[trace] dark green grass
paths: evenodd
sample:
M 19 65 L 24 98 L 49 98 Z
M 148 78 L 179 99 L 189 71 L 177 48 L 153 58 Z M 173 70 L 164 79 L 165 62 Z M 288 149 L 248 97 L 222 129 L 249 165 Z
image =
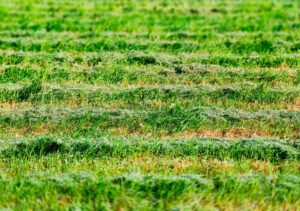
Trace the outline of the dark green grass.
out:
M 58 153 L 66 156 L 91 157 L 115 157 L 122 158 L 133 155 L 152 154 L 158 156 L 168 156 L 173 157 L 190 156 L 194 156 L 206 158 L 213 158 L 221 160 L 226 159 L 250 159 L 276 161 L 291 160 L 300 160 L 300 150 L 298 142 L 286 142 L 278 143 L 278 141 L 260 140 L 248 140 L 230 141 L 214 139 L 200 139 L 177 141 L 153 141 L 149 142 L 129 140 L 125 139 L 121 140 L 101 140 L 97 141 L 79 140 L 62 140 L 57 137 L 42 137 L 26 142 L 23 141 L 12 145 L 7 148 L 2 150 L 1 157 L 14 158 L 25 158 L 45 156 Z

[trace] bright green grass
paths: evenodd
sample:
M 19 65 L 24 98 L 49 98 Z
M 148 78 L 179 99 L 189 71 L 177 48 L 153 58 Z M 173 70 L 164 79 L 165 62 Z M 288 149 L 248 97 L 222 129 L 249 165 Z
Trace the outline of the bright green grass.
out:
M 251 1 L 141 0 L 114 1 L 36 0 L 1 0 L 0 8 L 0 209 L 25 210 L 244 210 L 298 210 L 300 206 L 300 53 L 300 4 L 296 1 Z

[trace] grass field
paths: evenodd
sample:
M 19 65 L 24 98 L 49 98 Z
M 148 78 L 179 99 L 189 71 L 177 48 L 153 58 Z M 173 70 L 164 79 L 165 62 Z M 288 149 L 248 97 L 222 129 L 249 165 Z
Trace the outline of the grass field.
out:
M 300 210 L 300 2 L 291 0 L 258 1 L 254 0 L 239 1 L 179 0 L 111 0 L 0 0 L 0 208 L 15 210 L 243 210 Z

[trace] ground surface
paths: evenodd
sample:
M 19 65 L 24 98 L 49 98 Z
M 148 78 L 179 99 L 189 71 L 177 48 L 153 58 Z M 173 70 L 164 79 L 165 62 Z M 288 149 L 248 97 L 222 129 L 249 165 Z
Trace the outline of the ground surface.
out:
M 238 209 L 259 210 L 300 209 L 300 56 L 300 5 L 298 1 L 198 1 L 194 0 L 134 1 L 1 0 L 0 5 L 0 169 L 0 207 L 15 209 L 44 209 L 127 210 L 187 210 L 200 209 L 211 210 L 220 209 L 231 210 Z

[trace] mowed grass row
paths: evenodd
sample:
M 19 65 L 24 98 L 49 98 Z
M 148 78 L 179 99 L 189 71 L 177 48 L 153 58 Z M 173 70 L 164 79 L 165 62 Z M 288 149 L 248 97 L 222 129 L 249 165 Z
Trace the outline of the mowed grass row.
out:
M 286 68 L 295 68 L 299 66 L 299 54 L 279 54 L 265 55 L 261 54 L 239 55 L 228 53 L 170 53 L 146 51 L 113 52 L 77 52 L 46 52 L 48 51 L 39 52 L 17 51 L 11 49 L 6 51 L 1 51 L 0 58 L 1 64 L 13 65 L 30 64 L 37 64 L 38 66 L 50 68 L 54 65 L 59 65 L 62 67 L 79 67 L 76 65 L 84 65 L 86 68 L 91 67 L 107 65 L 127 65 L 158 65 L 162 67 L 176 68 L 183 68 L 182 73 L 184 73 L 186 68 L 190 68 L 187 72 L 193 72 L 193 68 L 197 71 L 197 67 L 192 66 L 196 64 L 203 65 L 218 65 L 222 67 L 255 68 L 280 68 L 280 70 Z M 292 70 L 294 74 L 298 71 Z M 274 72 L 278 74 L 278 70 Z
M 69 62 L 53 62 L 52 66 L 45 62 L 34 64 L 25 62 L 17 65 L 3 64 L 0 71 L 0 79 L 1 83 L 6 83 L 10 82 L 15 83 L 24 80 L 42 80 L 51 83 L 59 83 L 66 82 L 94 84 L 116 84 L 120 83 L 126 85 L 144 84 L 148 85 L 155 84 L 172 84 L 195 85 L 207 84 L 226 85 L 233 83 L 244 83 L 248 82 L 255 83 L 262 83 L 274 86 L 279 85 L 283 85 L 291 86 L 299 84 L 299 75 L 298 71 L 292 71 L 289 67 L 280 71 L 275 69 L 239 68 L 225 68 L 215 65 L 205 65 L 200 63 L 186 64 L 172 64 L 165 66 L 158 64 L 142 65 L 144 64 L 118 64 L 108 61 L 97 62 L 95 66 L 87 64 L 76 64 L 75 62 L 70 65 Z M 140 56 L 140 60 L 151 60 L 152 56 Z M 130 57 L 136 61 L 139 57 Z
M 43 136 L 38 138 L 14 142 L 9 144 L 1 150 L 1 158 L 37 158 L 57 154 L 72 158 L 73 157 L 84 158 L 107 157 L 126 158 L 132 156 L 140 156 L 149 154 L 156 156 L 177 158 L 184 157 L 197 157 L 205 159 L 209 158 L 221 160 L 231 159 L 236 160 L 247 159 L 262 160 L 276 162 L 287 160 L 296 161 L 300 159 L 300 142 L 293 140 L 286 140 L 280 141 L 276 140 L 260 139 L 228 140 L 203 138 L 180 140 L 160 141 L 156 140 L 148 141 L 143 141 L 134 139 L 106 138 L 92 140 L 86 139 L 70 139 L 51 136 Z
M 17 178 L 22 171 L 23 176 L 29 175 L 46 174 L 47 171 L 50 174 L 63 174 L 71 172 L 84 172 L 91 173 L 96 176 L 102 176 L 106 177 L 113 176 L 117 176 L 134 172 L 142 174 L 180 175 L 185 174 L 199 174 L 206 178 L 210 178 L 220 174 L 236 175 L 257 174 L 265 176 L 274 175 L 279 176 L 280 174 L 289 175 L 299 175 L 299 162 L 295 160 L 268 161 L 261 159 L 227 159 L 219 160 L 202 156 L 188 155 L 182 155 L 179 157 L 175 157 L 170 154 L 157 155 L 146 152 L 142 154 L 132 154 L 125 157 L 112 156 L 112 157 L 101 156 L 93 157 L 87 154 L 79 156 L 57 152 L 53 152 L 46 155 L 36 155 L 12 157 L 7 156 L 1 159 L 0 164 L 2 169 L 1 174 L 4 177 Z M 97 141 L 95 140 L 89 142 Z
M 286 46 L 290 46 L 294 45 L 297 46 L 297 42 L 299 38 L 299 34 L 294 31 L 290 32 L 282 31 L 277 32 L 269 31 L 262 33 L 261 31 L 249 32 L 245 31 L 219 32 L 190 32 L 186 31 L 172 32 L 136 32 L 114 31 L 104 31 L 100 32 L 96 31 L 93 32 L 89 31 L 84 32 L 70 31 L 65 31 L 27 30 L 22 29 L 18 30 L 2 30 L 0 33 L 0 39 L 7 40 L 18 40 L 27 39 L 29 40 L 38 39 L 42 40 L 47 39 L 54 40 L 53 37 L 55 37 L 72 41 L 78 40 L 83 41 L 91 39 L 93 40 L 97 39 L 101 40 L 106 39 L 118 39 L 130 41 L 143 41 L 143 40 L 163 42 L 164 41 L 182 41 L 183 39 L 189 43 L 205 42 L 204 45 L 213 45 L 212 41 L 215 40 L 215 45 L 225 45 L 222 47 L 231 47 L 228 45 L 249 44 L 255 51 L 255 47 L 246 42 L 255 39 L 259 40 L 256 44 L 263 40 L 278 43 L 277 47 L 282 46 L 284 50 Z M 283 45 L 279 42 L 284 42 L 285 45 Z
M 255 208 L 296 208 L 299 204 L 299 176 L 295 175 L 265 176 L 253 174 L 239 175 L 235 175 L 221 174 L 209 179 L 204 178 L 199 175 L 188 174 L 175 176 L 175 175 L 168 176 L 152 174 L 148 175 L 132 174 L 127 174 L 119 176 L 105 177 L 94 177 L 82 172 L 77 173 L 57 174 L 52 175 L 46 174 L 22 176 L 15 179 L 3 178 L 0 181 L 0 186 L 1 190 L 6 192 L 5 196 L 0 198 L 0 203 L 5 205 L 10 208 L 23 208 L 32 207 L 35 209 L 43 208 L 56 209 L 64 209 L 68 208 L 73 209 L 79 208 L 84 209 L 116 209 L 120 207 L 129 209 L 138 208 L 148 210 L 177 208 L 178 209 L 196 209 L 198 206 L 214 208 L 220 206 L 225 208 L 224 201 L 228 206 L 239 207 L 243 207 L 243 201 L 250 205 L 264 197 L 264 203 L 256 203 Z M 36 198 L 41 199 L 37 202 L 34 202 Z
M 270 108 L 277 109 L 283 106 L 295 110 L 299 107 L 300 89 L 296 87 L 285 87 L 285 90 L 277 88 L 271 88 L 264 84 L 254 85 L 246 84 L 234 87 L 200 86 L 167 85 L 159 86 L 128 86 L 127 88 L 122 86 L 94 86 L 75 84 L 44 84 L 40 81 L 23 81 L 22 83 L 14 84 L 2 84 L 0 87 L 0 101 L 3 103 L 22 103 L 26 102 L 35 105 L 55 105 L 69 104 L 72 106 L 89 105 L 105 107 L 105 105 L 115 108 L 138 108 L 143 110 L 154 108 L 165 108 L 171 105 L 181 105 L 190 108 L 201 105 L 212 106 L 231 107 L 239 109 L 254 110 L 258 108 Z
M 0 117 L 0 121 L 2 125 L 1 132 L 3 135 L 10 131 L 26 129 L 27 132 L 32 132 L 38 130 L 38 128 L 43 128 L 42 132 L 47 132 L 68 134 L 72 136 L 90 135 L 94 136 L 101 131 L 107 130 L 112 131 L 116 130 L 128 135 L 136 133 L 145 134 L 149 133 L 153 135 L 165 133 L 169 134 L 186 131 L 197 131 L 200 129 L 213 129 L 218 130 L 222 129 L 241 128 L 252 130 L 262 130 L 268 135 L 278 136 L 282 137 L 299 138 L 299 111 L 262 111 L 250 112 L 210 107 L 197 107 L 190 109 L 178 106 L 160 109 L 156 111 L 143 111 L 118 109 L 112 110 L 89 108 L 81 108 L 73 109 L 67 108 L 37 107 L 28 109 L 12 110 L 1 110 Z
M 145 37 L 141 39 L 116 37 L 96 37 L 78 38 L 66 35 L 62 37 L 58 36 L 46 37 L 42 35 L 35 37 L 20 37 L 10 38 L 0 37 L 0 45 L 1 49 L 9 50 L 9 49 L 38 52 L 42 51 L 57 52 L 61 51 L 74 52 L 74 51 L 81 52 L 113 51 L 124 52 L 135 50 L 136 51 L 172 52 L 177 52 L 194 53 L 199 52 L 212 53 L 210 52 L 229 53 L 245 55 L 255 52 L 260 54 L 283 53 L 297 53 L 300 49 L 299 37 L 294 38 L 292 37 L 287 37 L 291 40 L 280 39 L 280 36 L 268 37 L 261 34 L 260 35 L 248 38 L 236 38 L 235 42 L 233 37 L 217 39 L 208 37 L 210 36 L 208 35 L 200 40 L 189 40 L 185 39 L 177 40 L 176 39 L 166 40 L 153 39 Z

